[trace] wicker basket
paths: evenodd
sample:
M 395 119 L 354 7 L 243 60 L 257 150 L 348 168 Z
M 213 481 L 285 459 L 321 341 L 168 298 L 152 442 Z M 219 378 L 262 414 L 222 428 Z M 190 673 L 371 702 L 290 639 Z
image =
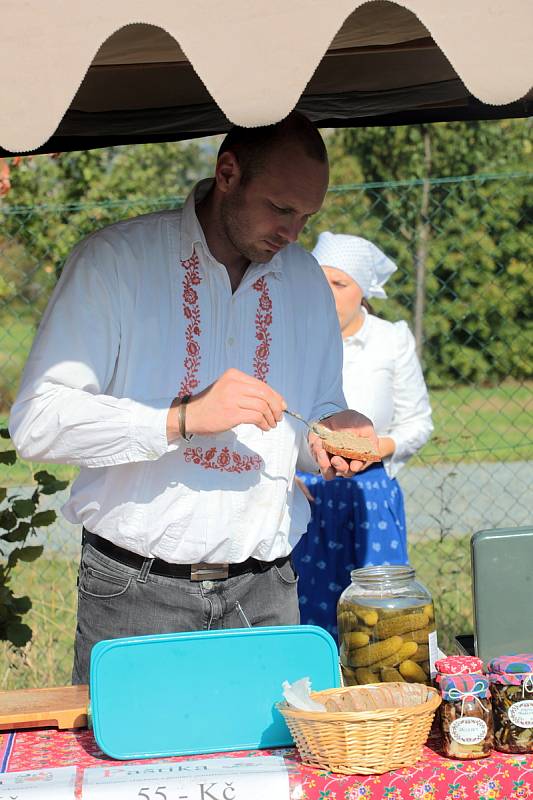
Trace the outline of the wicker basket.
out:
M 313 692 L 312 697 L 326 706 L 327 712 L 305 712 L 290 707 L 284 702 L 277 706 L 283 715 L 298 749 L 303 763 L 334 772 L 346 774 L 380 774 L 391 770 L 414 765 L 421 756 L 422 748 L 428 737 L 435 712 L 442 700 L 437 691 L 422 684 L 384 683 Z

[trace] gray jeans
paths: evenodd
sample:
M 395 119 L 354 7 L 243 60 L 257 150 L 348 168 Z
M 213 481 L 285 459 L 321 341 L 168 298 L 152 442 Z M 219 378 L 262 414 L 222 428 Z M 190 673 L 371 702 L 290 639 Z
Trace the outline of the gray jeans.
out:
M 275 566 L 261 573 L 247 573 L 224 580 L 193 582 L 187 579 L 160 576 L 147 572 L 148 560 L 140 571 L 121 564 L 98 551 L 86 542 L 83 547 L 79 571 L 77 623 L 72 681 L 74 685 L 88 683 L 91 648 L 100 640 L 161 633 L 260 626 L 298 624 L 300 619 L 297 592 L 297 577 L 289 561 L 280 568 Z

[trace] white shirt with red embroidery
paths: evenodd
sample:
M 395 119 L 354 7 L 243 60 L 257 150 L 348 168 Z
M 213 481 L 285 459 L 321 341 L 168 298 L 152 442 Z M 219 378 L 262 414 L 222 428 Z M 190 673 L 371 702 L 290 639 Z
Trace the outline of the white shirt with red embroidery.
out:
M 313 420 L 346 408 L 342 388 L 342 345 L 332 293 L 315 259 L 297 245 L 290 245 L 265 264 L 251 264 L 233 295 L 226 269 L 209 252 L 195 212 L 195 202 L 210 185 L 203 181 L 190 196 L 182 211 L 161 212 L 121 222 L 94 233 L 76 247 L 67 262 L 37 334 L 10 419 L 10 433 L 19 452 L 25 459 L 79 465 L 80 471 L 63 511 L 66 518 L 130 551 L 176 563 L 239 562 L 251 556 L 268 561 L 289 553 L 307 527 L 310 504 L 294 484 L 295 468 L 313 469 L 304 425 L 287 416 L 268 434 L 251 425 L 241 425 L 223 434 L 167 444 L 166 432 L 167 411 L 175 395 L 196 394 L 232 366 L 264 380 L 285 396 L 288 406 Z

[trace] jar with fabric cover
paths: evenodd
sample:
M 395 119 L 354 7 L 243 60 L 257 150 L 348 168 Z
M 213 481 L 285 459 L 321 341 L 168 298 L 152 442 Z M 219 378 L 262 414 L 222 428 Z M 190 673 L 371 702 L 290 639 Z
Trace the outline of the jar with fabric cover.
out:
M 458 656 L 438 660 L 435 665 L 437 670 L 436 682 L 443 700 L 440 710 L 440 724 L 443 754 L 447 757 L 469 760 L 489 756 L 494 746 L 493 723 L 489 681 L 482 673 L 483 664 L 480 658 L 465 656 Z
M 498 751 L 509 753 L 533 753 L 533 653 L 500 656 L 492 660 L 488 666 L 494 718 L 495 746 Z
M 345 685 L 353 685 L 394 681 L 430 684 L 437 651 L 437 640 L 434 607 L 430 592 L 415 578 L 415 570 L 407 565 L 384 565 L 360 568 L 351 572 L 351 583 L 343 592 L 337 605 L 337 615 L 342 673 Z

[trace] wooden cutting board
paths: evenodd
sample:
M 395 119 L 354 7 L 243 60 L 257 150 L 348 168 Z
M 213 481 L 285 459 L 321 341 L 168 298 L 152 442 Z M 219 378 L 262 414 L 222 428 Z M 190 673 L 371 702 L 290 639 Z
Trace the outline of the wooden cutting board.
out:
M 71 686 L 36 689 L 29 689 L 10 691 L 0 691 L 0 730 L 12 730 L 37 727 L 50 727 L 55 726 L 61 729 L 87 727 L 88 685 Z

